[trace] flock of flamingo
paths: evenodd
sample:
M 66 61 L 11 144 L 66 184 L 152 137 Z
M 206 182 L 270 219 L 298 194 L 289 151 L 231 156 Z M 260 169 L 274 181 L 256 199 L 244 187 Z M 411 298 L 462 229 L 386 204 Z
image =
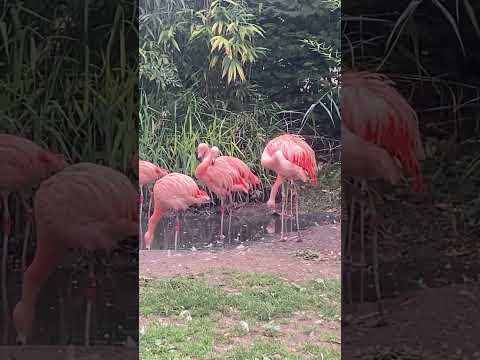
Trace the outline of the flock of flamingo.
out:
M 144 185 L 150 182 L 155 182 L 153 189 L 154 212 L 148 221 L 148 227 L 144 237 L 145 249 L 150 249 L 155 229 L 158 222 L 168 209 L 172 209 L 177 211 L 175 238 L 176 243 L 180 226 L 179 211 L 185 211 L 189 206 L 209 201 L 210 197 L 200 189 L 194 180 L 186 175 L 177 173 L 170 173 L 156 165 L 140 159 L 140 185 Z M 232 194 L 236 192 L 248 193 L 252 189 L 256 188 L 260 183 L 259 179 L 242 160 L 232 156 L 223 156 L 216 146 L 209 147 L 207 143 L 200 143 L 197 148 L 197 154 L 200 162 L 195 171 L 195 177 L 220 199 L 221 218 L 220 223 L 220 237 L 224 237 L 223 231 L 224 223 L 225 201 L 229 198 L 229 227 L 231 222 L 231 216 Z M 277 178 L 271 189 L 270 197 L 267 203 L 269 208 L 275 209 L 275 200 L 280 186 L 287 180 L 295 187 L 295 181 L 307 182 L 309 178 L 313 184 L 317 184 L 317 165 L 314 151 L 301 136 L 292 134 L 283 134 L 269 141 L 264 150 L 261 157 L 261 163 L 263 167 L 276 172 Z M 283 186 L 281 220 L 281 240 L 284 241 L 284 219 L 287 197 Z M 296 196 L 297 204 L 296 208 L 297 230 L 298 228 L 298 194 L 297 190 L 292 190 Z
M 37 299 L 41 289 L 68 249 L 72 248 L 112 250 L 120 239 L 138 235 L 139 219 L 138 192 L 127 177 L 116 170 L 90 163 L 68 164 L 63 158 L 21 137 L 0 134 L 0 155 L 1 163 L 0 182 L 3 216 L 2 296 L 4 322 L 4 338 L 11 316 L 20 343 L 24 344 L 32 333 Z M 421 190 L 422 182 L 418 161 L 424 157 L 420 139 L 416 114 L 386 78 L 366 72 L 342 73 L 341 83 L 342 143 L 342 176 L 365 180 L 381 178 L 394 184 L 399 183 L 403 176 L 413 177 L 413 190 Z M 298 194 L 295 181 L 317 181 L 315 154 L 311 147 L 299 135 L 283 134 L 269 141 L 261 157 L 261 166 L 277 173 L 267 205 L 274 209 L 277 192 L 282 186 L 282 241 L 284 237 L 284 219 L 287 185 L 296 196 L 296 215 L 298 228 Z M 10 314 L 7 293 L 7 253 L 11 230 L 9 195 L 32 187 L 38 187 L 34 194 L 33 211 L 36 245 L 34 259 L 24 271 L 21 297 Z M 139 186 L 153 182 L 154 211 L 148 222 L 148 228 L 144 238 L 147 250 L 151 247 L 155 226 L 168 209 L 183 211 L 192 205 L 209 201 L 209 197 L 190 176 L 164 170 L 153 164 L 140 160 L 138 170 Z M 231 201 L 233 192 L 248 192 L 260 184 L 258 177 L 238 158 L 222 155 L 217 147 L 201 143 L 196 150 L 201 161 L 195 172 L 196 178 L 221 200 L 221 236 L 223 232 L 224 203 L 227 198 Z M 350 209 L 349 220 L 352 225 L 355 203 L 359 203 L 363 225 L 365 199 L 354 196 L 347 205 Z M 351 259 L 351 226 L 342 235 L 344 258 Z M 378 264 L 374 264 L 375 284 L 380 305 Z M 86 325 L 85 339 L 88 345 L 89 329 Z M 177 214 L 176 235 L 181 223 Z M 364 240 L 362 224 L 361 241 L 362 253 Z M 374 247 L 374 263 L 376 258 L 376 242 Z M 90 274 L 94 285 L 93 270 Z M 371 202 L 371 214 L 375 213 Z M 94 294 L 88 300 L 91 305 Z M 372 238 L 376 239 L 375 231 Z

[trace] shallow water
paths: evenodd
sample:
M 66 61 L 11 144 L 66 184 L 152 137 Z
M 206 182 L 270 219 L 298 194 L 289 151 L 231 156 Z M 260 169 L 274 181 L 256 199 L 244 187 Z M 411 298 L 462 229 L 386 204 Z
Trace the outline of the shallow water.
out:
M 232 212 L 231 224 L 229 233 L 229 215 L 225 214 L 223 231 L 224 237 L 220 237 L 220 225 L 221 217 L 218 212 L 202 214 L 188 213 L 180 217 L 180 231 L 175 242 L 175 233 L 176 213 L 170 213 L 157 224 L 152 245 L 152 250 L 204 250 L 214 248 L 222 248 L 235 247 L 241 244 L 245 246 L 252 242 L 265 240 L 268 235 L 281 234 L 281 219 L 278 214 L 274 214 L 262 207 L 245 207 Z M 331 223 L 337 220 L 334 214 L 322 212 L 299 215 L 299 229 L 304 230 L 310 227 Z M 297 227 L 294 215 L 285 218 L 285 236 L 296 234 Z M 144 213 L 142 232 L 146 231 L 147 217 Z

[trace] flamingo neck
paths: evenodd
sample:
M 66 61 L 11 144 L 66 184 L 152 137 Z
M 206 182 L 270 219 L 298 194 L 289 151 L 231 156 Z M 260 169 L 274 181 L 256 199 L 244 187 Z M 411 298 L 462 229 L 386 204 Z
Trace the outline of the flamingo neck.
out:
M 45 249 L 41 247 L 38 247 L 33 261 L 24 273 L 22 287 L 22 296 L 15 309 L 14 314 L 14 319 L 19 320 L 24 323 L 22 325 L 16 324 L 23 327 L 21 328 L 27 333 L 22 335 L 28 336 L 33 322 L 38 294 L 48 278 L 60 261 L 66 250 L 66 248 L 57 248 Z
M 54 269 L 58 264 L 63 254 L 65 253 L 66 249 L 54 248 L 43 250 L 42 248 L 38 248 L 33 261 L 29 267 L 25 271 L 23 280 L 21 301 L 24 305 L 29 306 L 34 309 L 37 297 L 42 287 Z
M 212 163 L 213 153 L 210 151 L 209 150 L 203 158 L 199 165 L 198 165 L 195 173 L 197 178 L 202 176 L 205 175 L 209 167 Z
M 275 206 L 275 202 L 276 196 L 281 185 L 282 185 L 283 181 L 284 180 L 282 176 L 277 176 L 276 180 L 272 186 L 269 199 L 267 203 L 270 207 L 274 207 Z

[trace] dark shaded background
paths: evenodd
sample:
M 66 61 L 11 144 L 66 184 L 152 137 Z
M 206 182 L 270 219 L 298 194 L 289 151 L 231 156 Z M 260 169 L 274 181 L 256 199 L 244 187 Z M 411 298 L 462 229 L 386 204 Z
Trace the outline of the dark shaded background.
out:
M 90 162 L 111 167 L 128 175 L 136 186 L 138 180 L 133 170 L 132 158 L 138 147 L 138 12 L 137 1 L 83 1 L 77 2 L 57 1 L 41 2 L 40 1 L 0 1 L 0 132 L 22 136 L 65 156 L 70 163 Z M 104 253 L 97 254 L 97 302 L 94 308 L 92 332 L 93 349 L 98 345 L 124 345 L 127 339 L 138 341 L 138 238 L 125 240 L 106 263 Z M 35 345 L 83 344 L 85 305 L 86 263 L 79 253 L 71 252 L 50 278 L 40 293 L 33 333 L 29 343 Z M 20 296 L 21 276 L 20 268 L 21 246 L 26 220 L 18 194 L 13 194 L 10 203 L 15 228 L 8 244 L 8 274 L 9 305 L 12 309 Z M 16 334 L 11 323 L 7 330 L 2 320 L 0 327 L 0 339 L 8 330 L 8 345 L 14 344 Z M 27 265 L 34 256 L 35 242 L 30 241 Z M 33 190 L 25 193 L 31 206 Z
M 421 167 L 427 188 L 423 194 L 412 194 L 408 190 L 377 184 L 383 199 L 376 205 L 382 219 L 382 231 L 379 242 L 381 283 L 387 314 L 387 326 L 378 328 L 370 315 L 375 311 L 372 277 L 368 276 L 367 304 L 359 305 L 358 276 L 354 277 L 353 306 L 347 304 L 343 293 L 342 358 L 418 358 L 433 359 L 468 358 L 479 349 L 475 336 L 480 328 L 478 316 L 479 272 L 480 199 L 478 193 L 480 174 L 480 114 L 479 37 L 466 10 L 465 2 L 458 2 L 458 21 L 454 2 L 442 2 L 457 25 L 465 48 L 465 56 L 450 23 L 433 1 L 421 1 L 384 64 L 379 67 L 388 52 L 386 41 L 401 13 L 412 3 L 408 1 L 388 2 L 343 0 L 342 8 L 342 66 L 387 74 L 396 82 L 398 90 L 407 98 L 419 115 L 420 129 L 427 156 Z M 480 14 L 479 3 L 471 2 L 477 21 Z

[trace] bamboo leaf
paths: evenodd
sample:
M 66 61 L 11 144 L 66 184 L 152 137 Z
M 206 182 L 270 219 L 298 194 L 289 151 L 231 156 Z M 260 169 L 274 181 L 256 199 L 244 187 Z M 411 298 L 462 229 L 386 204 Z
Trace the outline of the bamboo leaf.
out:
M 246 79 L 244 71 L 241 65 L 242 64 L 237 63 L 237 71 L 239 76 L 242 81 L 246 81 Z

